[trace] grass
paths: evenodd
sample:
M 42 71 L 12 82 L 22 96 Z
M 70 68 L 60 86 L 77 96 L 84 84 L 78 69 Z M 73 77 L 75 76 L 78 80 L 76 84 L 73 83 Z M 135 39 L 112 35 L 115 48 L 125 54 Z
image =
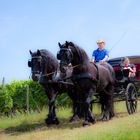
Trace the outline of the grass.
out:
M 120 102 L 122 103 L 116 103 L 115 106 L 116 117 L 111 120 L 107 122 L 103 122 L 99 121 L 94 125 L 84 128 L 82 127 L 82 123 L 83 119 L 75 123 L 69 123 L 69 118 L 72 114 L 71 113 L 71 109 L 67 108 L 61 108 L 57 110 L 57 113 L 60 120 L 61 125 L 55 126 L 47 127 L 44 122 L 44 118 L 46 117 L 46 110 L 44 110 L 39 114 L 34 112 L 28 115 L 26 114 L 19 114 L 15 117 L 13 118 L 7 118 L 1 117 L 0 120 L 0 140 L 33 140 L 31 139 L 38 140 L 61 140 L 59 139 L 68 140 L 106 140 L 104 139 L 111 140 L 139 140 L 140 138 L 140 112 L 138 107 L 138 112 L 132 115 L 128 115 L 126 111 L 126 108 L 124 102 Z M 96 118 L 98 118 L 100 112 L 97 105 L 94 106 L 94 111 L 96 115 Z

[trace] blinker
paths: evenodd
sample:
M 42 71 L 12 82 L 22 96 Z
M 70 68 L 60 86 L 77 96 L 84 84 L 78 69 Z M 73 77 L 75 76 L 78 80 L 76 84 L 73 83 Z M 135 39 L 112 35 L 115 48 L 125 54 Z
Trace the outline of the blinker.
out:
M 57 59 L 60 60 L 61 60 L 61 57 L 59 51 L 57 54 Z
M 31 61 L 28 61 L 28 67 L 31 67 L 32 66 Z

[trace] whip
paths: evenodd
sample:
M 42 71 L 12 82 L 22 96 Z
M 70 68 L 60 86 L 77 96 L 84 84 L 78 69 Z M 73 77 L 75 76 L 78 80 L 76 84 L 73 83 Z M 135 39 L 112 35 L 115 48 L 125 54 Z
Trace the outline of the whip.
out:
M 108 51 L 110 52 L 114 49 L 125 36 L 127 32 L 128 31 L 124 31 L 120 38 L 118 38 L 120 39 L 113 44 L 115 45 L 112 45 L 111 49 Z

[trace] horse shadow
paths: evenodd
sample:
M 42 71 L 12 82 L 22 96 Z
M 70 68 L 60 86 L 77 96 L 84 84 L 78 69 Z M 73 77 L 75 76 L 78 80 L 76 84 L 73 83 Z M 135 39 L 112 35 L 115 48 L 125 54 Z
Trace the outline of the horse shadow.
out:
M 45 121 L 37 122 L 23 122 L 17 126 L 9 127 L 4 130 L 4 131 L 6 134 L 15 135 L 19 135 L 23 133 L 37 131 L 55 130 L 55 129 L 59 130 L 57 129 L 71 129 L 83 127 L 82 126 L 83 119 L 82 121 L 81 119 L 75 122 L 71 123 L 69 121 L 67 117 L 67 119 L 65 118 L 59 118 L 60 122 L 60 124 L 58 125 L 47 125 L 46 126 Z
M 40 131 L 53 130 L 58 129 L 56 130 L 70 129 L 81 128 L 83 127 L 82 122 L 83 124 L 83 118 L 78 120 L 78 121 L 71 123 L 70 123 L 68 118 L 59 118 L 60 122 L 60 124 L 58 125 L 46 125 L 44 120 L 39 122 L 23 122 L 17 126 L 10 127 L 5 129 L 4 132 L 4 133 L 12 135 L 19 135 L 27 132 Z M 117 112 L 115 115 L 116 119 L 118 117 L 125 117 L 127 114 L 127 112 Z M 98 118 L 100 118 L 100 114 L 95 114 L 96 120 L 98 122 L 102 121 Z

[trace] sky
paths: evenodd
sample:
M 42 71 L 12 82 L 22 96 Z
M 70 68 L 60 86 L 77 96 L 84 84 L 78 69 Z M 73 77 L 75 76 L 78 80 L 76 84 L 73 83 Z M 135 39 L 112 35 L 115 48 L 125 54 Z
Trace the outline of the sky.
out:
M 83 48 L 91 58 L 92 53 L 97 47 L 96 41 L 99 39 L 104 39 L 106 42 L 106 47 L 110 53 L 110 58 L 122 56 L 140 55 L 140 47 L 139 43 L 140 39 L 140 0 L 0 0 L 0 82 L 4 76 L 7 82 L 11 82 L 13 80 L 20 80 L 29 79 L 30 72 L 30 68 L 27 67 L 27 62 L 30 57 L 29 50 L 35 51 L 38 49 L 46 49 L 50 51 L 55 55 L 59 49 L 58 42 L 63 43 L 67 40 L 68 41 L 72 41 Z

